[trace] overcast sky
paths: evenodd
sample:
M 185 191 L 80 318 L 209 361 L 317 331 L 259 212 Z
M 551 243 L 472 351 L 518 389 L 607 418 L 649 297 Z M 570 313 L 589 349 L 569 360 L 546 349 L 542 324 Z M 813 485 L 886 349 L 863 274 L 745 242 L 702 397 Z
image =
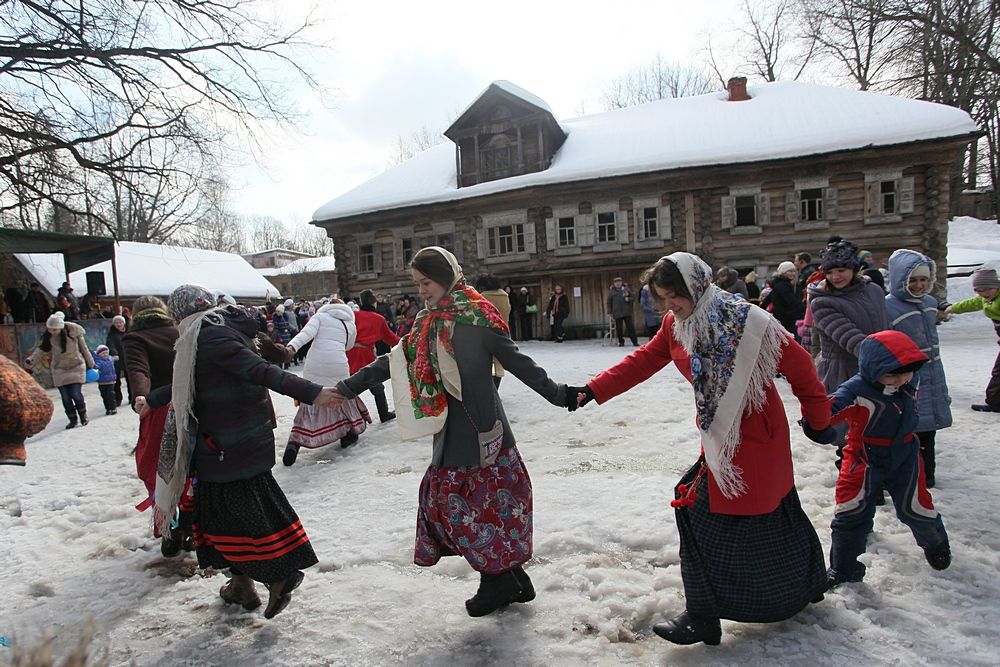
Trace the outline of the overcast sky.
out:
M 603 110 L 597 101 L 612 79 L 652 60 L 658 52 L 668 61 L 698 63 L 704 34 L 728 26 L 738 0 L 703 0 L 697 3 L 673 0 L 575 0 L 509 0 L 501 5 L 449 0 L 406 2 L 399 0 L 327 0 L 321 7 L 324 22 L 320 35 L 333 46 L 310 66 L 327 90 L 325 96 L 304 92 L 299 103 L 306 117 L 300 134 L 276 136 L 261 149 L 265 170 L 252 163 L 231 173 L 232 207 L 240 213 L 272 215 L 286 222 L 308 221 L 316 208 L 386 169 L 399 137 L 408 138 L 423 127 L 439 133 L 493 80 L 506 79 L 544 99 L 560 120 Z

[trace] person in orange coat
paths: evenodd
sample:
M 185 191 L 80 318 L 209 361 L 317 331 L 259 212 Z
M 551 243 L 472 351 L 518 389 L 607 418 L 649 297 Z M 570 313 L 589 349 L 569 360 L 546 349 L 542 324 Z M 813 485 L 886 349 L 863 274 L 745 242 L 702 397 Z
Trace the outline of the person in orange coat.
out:
M 355 322 L 357 329 L 357 337 L 354 347 L 346 351 L 351 375 L 376 360 L 375 345 L 379 340 L 391 347 L 399 343 L 399 338 L 389 328 L 383 316 L 376 312 L 377 297 L 372 290 L 365 289 L 359 294 L 360 310 L 355 313 Z M 384 423 L 395 419 L 395 413 L 389 410 L 383 384 L 379 383 L 369 389 L 375 399 L 380 422 Z
M 27 373 L 6 357 L 0 354 L 0 465 L 13 465 L 24 466 L 26 461 L 24 445 L 25 439 L 42 431 L 50 422 L 54 409 L 54 405 L 44 389 Z
M 774 379 L 781 373 L 800 402 L 805 421 L 817 432 L 829 432 L 830 404 L 809 355 L 775 319 L 762 309 L 726 293 L 712 283 L 712 269 L 695 255 L 679 252 L 662 258 L 645 273 L 644 280 L 668 311 L 662 326 L 650 342 L 576 390 L 580 406 L 593 399 L 602 404 L 644 381 L 672 361 L 693 386 L 702 445 L 699 458 L 675 488 L 674 506 L 680 541 L 680 558 L 687 610 L 669 622 L 653 625 L 654 633 L 676 644 L 718 644 L 721 637 L 720 617 L 743 622 L 775 622 L 789 618 L 822 596 L 826 588 L 824 554 L 815 530 L 802 509 L 794 485 L 788 421 Z

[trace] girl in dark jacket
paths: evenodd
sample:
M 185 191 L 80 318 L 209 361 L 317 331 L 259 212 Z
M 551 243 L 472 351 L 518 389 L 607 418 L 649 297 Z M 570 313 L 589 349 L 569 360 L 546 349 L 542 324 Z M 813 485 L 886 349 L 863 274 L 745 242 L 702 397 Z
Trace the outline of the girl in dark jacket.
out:
M 553 341 L 560 343 L 564 341 L 563 321 L 569 316 L 570 309 L 568 296 L 564 293 L 562 286 L 556 284 L 545 311 L 545 316 L 549 318 L 552 324 Z
M 796 335 L 796 321 L 803 318 L 805 307 L 803 301 L 796 296 L 794 285 L 798 273 L 793 263 L 788 261 L 780 263 L 771 282 L 771 290 L 768 301 L 773 315 L 790 334 Z
M 201 568 L 230 569 L 232 577 L 219 593 L 226 603 L 239 603 L 248 611 L 261 605 L 253 581 L 264 582 L 270 593 L 264 617 L 270 619 L 285 608 L 304 576 L 301 570 L 318 562 L 300 521 L 270 472 L 275 462 L 274 430 L 276 421 L 268 390 L 276 391 L 308 404 L 329 404 L 335 393 L 271 365 L 260 356 L 255 343 L 257 330 L 256 317 L 240 306 L 215 307 L 213 294 L 200 286 L 184 285 L 173 292 L 168 303 L 172 314 L 179 322 L 172 383 L 147 398 L 152 407 L 173 402 L 161 453 L 155 497 L 157 523 L 163 528 L 179 505 L 190 461 L 199 482 L 194 487 L 194 539 Z M 168 470 L 163 461 L 174 462 Z

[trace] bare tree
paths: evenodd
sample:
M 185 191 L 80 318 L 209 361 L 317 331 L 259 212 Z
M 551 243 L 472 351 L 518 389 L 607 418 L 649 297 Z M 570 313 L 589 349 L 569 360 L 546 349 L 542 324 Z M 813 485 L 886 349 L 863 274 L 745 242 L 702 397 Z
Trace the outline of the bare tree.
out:
M 207 186 L 203 194 L 206 207 L 197 225 L 189 230 L 187 237 L 182 242 L 193 247 L 242 254 L 246 246 L 243 236 L 244 229 L 238 217 L 230 209 L 228 200 L 229 192 L 228 184 L 222 179 L 217 178 L 206 181 Z
M 659 52 L 651 61 L 613 80 L 603 93 L 600 101 L 606 110 L 622 108 L 657 100 L 697 95 L 711 92 L 714 88 L 711 78 L 706 72 L 696 66 L 687 65 L 665 61 Z
M 292 247 L 298 251 L 308 253 L 318 257 L 333 256 L 334 252 L 333 240 L 327 234 L 325 229 L 309 224 L 303 223 L 292 226 Z
M 401 135 L 397 135 L 393 151 L 387 161 L 387 169 L 396 166 L 408 160 L 418 153 L 443 142 L 445 138 L 442 133 L 433 131 L 425 125 L 406 138 Z
M 280 248 L 293 249 L 290 233 L 286 226 L 278 219 L 272 216 L 252 215 L 244 218 L 242 222 L 248 238 L 247 250 L 254 252 L 260 252 L 271 249 Z
M 167 173 L 169 182 L 198 175 L 205 164 L 216 163 L 233 148 L 234 138 L 250 145 L 262 119 L 286 124 L 295 120 L 295 112 L 277 79 L 288 71 L 313 85 L 312 77 L 296 63 L 296 49 L 304 46 L 310 18 L 288 29 L 268 17 L 264 0 L 89 0 L 73 3 L 30 0 L 0 0 L 0 165 L 0 211 L 53 202 L 82 215 L 104 215 L 97 206 L 87 211 L 80 173 L 87 173 L 90 184 L 103 180 L 134 194 L 144 178 L 153 177 L 153 187 L 141 194 L 156 195 L 157 174 Z M 183 155 L 183 160 L 148 162 L 149 155 L 167 156 L 169 147 Z M 51 169 L 53 161 L 64 168 Z
M 801 15 L 806 33 L 815 43 L 820 54 L 829 58 L 863 91 L 893 76 L 893 65 L 900 52 L 899 26 L 896 22 L 887 20 L 884 15 L 888 0 L 801 0 Z
M 741 0 L 741 14 L 744 22 L 736 29 L 740 36 L 737 42 L 738 51 L 745 61 L 744 66 L 766 81 L 771 82 L 781 79 L 798 80 L 814 55 L 816 44 L 809 34 L 800 32 L 797 25 L 796 7 L 793 0 Z

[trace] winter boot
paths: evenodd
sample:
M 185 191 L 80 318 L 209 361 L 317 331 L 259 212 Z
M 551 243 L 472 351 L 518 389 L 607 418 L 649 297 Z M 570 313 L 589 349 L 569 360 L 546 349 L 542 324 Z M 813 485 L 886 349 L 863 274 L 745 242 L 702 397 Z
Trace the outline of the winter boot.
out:
M 340 440 L 340 444 L 341 448 L 347 448 L 353 445 L 357 442 L 359 438 L 358 434 L 351 432 L 344 436 Z
M 975 404 L 971 406 L 971 410 L 982 412 L 1000 412 L 1000 408 L 996 407 L 986 404 Z
M 686 610 L 682 614 L 667 622 L 655 624 L 653 628 L 654 633 L 666 640 L 679 645 L 689 645 L 702 642 L 708 645 L 718 645 L 721 640 L 721 626 L 718 618 L 700 617 Z
M 164 535 L 161 539 L 161 555 L 167 558 L 174 558 L 180 551 L 182 546 L 183 538 L 180 528 L 170 527 L 168 535 Z
M 291 599 L 291 592 L 297 588 L 302 582 L 305 574 L 300 571 L 295 571 L 283 580 L 279 582 L 268 584 L 269 594 L 269 599 L 264 614 L 265 619 L 270 619 L 277 615 L 287 606 Z
M 74 414 L 68 415 L 69 421 L 65 428 L 68 430 L 76 427 L 78 423 L 77 416 Z
M 300 446 L 294 443 L 288 443 L 284 452 L 282 460 L 285 466 L 291 466 L 295 463 Z
M 380 423 L 385 423 L 396 419 L 396 414 L 392 411 L 388 411 L 385 413 L 379 415 Z
M 833 589 L 842 583 L 855 583 L 863 581 L 866 571 L 866 567 L 861 563 L 857 563 L 853 569 L 841 570 L 832 567 L 827 570 L 827 580 L 829 589 Z
M 511 572 L 521 589 L 519 595 L 515 598 L 514 602 L 525 603 L 532 601 L 536 595 L 531 580 L 521 566 L 516 566 Z
M 534 598 L 534 589 L 530 589 L 530 597 L 528 597 L 529 591 L 522 587 L 522 581 L 530 586 L 530 580 L 523 571 L 518 575 L 512 570 L 496 574 L 481 573 L 481 579 L 477 594 L 464 602 L 468 613 L 472 617 L 479 617 L 487 615 L 513 602 L 521 601 L 522 596 L 528 598 L 523 601 L 527 601 Z
M 226 604 L 240 604 L 245 610 L 250 611 L 256 609 L 261 605 L 261 601 L 256 591 L 253 581 L 247 577 L 241 576 L 234 576 L 224 585 L 220 588 L 220 595 Z M 246 583 L 248 579 L 250 583 Z
M 87 415 L 87 413 L 84 409 L 84 411 L 79 411 L 80 424 L 83 426 L 87 425 L 89 422 Z
M 933 569 L 938 570 L 943 570 L 948 568 L 951 563 L 951 554 L 949 545 L 946 541 L 944 544 L 934 548 L 925 549 L 925 557 Z

